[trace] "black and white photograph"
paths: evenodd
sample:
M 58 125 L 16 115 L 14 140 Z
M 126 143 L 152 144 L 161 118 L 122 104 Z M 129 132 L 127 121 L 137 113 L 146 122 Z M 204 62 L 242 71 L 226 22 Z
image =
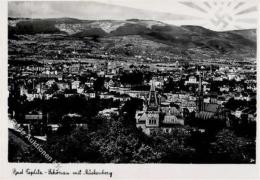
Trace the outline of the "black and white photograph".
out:
M 63 163 L 112 164 L 191 164 L 252 164 L 256 164 L 257 100 L 257 0 L 150 0 L 89 0 L 85 1 L 8 1 L 8 71 L 8 128 L 8 150 L 7 154 L 9 163 Z

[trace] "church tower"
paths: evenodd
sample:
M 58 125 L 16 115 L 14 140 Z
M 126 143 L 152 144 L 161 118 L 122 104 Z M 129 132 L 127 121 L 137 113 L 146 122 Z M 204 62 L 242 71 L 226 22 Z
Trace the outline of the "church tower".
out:
M 199 81 L 198 94 L 199 98 L 198 101 L 198 109 L 200 111 L 198 112 L 203 111 L 203 91 L 202 80 L 201 73 L 199 73 Z
M 157 94 L 155 90 L 154 80 L 152 80 L 151 84 L 150 93 L 149 91 L 148 106 L 148 110 L 152 110 L 150 111 L 156 110 L 154 111 L 158 110 L 159 105 L 158 104 L 158 99 Z
M 155 89 L 154 80 L 152 80 L 147 104 L 147 112 L 146 110 L 147 115 L 146 126 L 149 127 L 159 127 L 159 109 L 158 98 L 157 93 Z

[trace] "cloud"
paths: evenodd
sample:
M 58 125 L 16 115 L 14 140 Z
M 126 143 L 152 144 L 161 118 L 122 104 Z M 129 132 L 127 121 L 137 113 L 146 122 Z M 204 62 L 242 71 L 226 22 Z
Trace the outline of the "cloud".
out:
M 103 3 L 90 1 L 78 2 L 65 1 L 61 2 L 55 1 L 50 2 L 38 1 L 39 2 L 33 1 L 29 1 L 25 2 L 8 2 L 9 8 L 9 16 L 14 17 L 44 18 L 67 17 L 77 18 L 82 19 L 128 19 L 132 18 L 147 19 L 160 20 L 187 19 L 191 19 L 196 18 L 191 16 L 180 14 L 175 14 L 167 12 L 160 12 L 149 10 L 140 9 L 136 8 L 110 4 Z

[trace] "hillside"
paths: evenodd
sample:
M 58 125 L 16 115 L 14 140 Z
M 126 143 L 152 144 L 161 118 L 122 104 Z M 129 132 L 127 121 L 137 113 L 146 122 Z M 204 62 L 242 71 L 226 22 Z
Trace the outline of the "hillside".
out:
M 237 34 L 251 41 L 256 42 L 257 38 L 256 40 L 256 33 L 257 33 L 255 29 L 249 29 L 245 30 L 238 30 L 232 31 L 232 33 Z
M 197 26 L 175 26 L 166 24 L 158 21 L 131 19 L 125 21 L 121 20 L 82 20 L 70 18 L 38 19 L 25 19 L 9 18 L 9 38 L 12 39 L 20 35 L 53 34 L 63 34 L 67 37 L 77 39 L 94 38 L 95 41 L 98 40 L 98 46 L 109 52 L 122 55 L 126 51 L 127 56 L 133 56 L 143 54 L 152 49 L 148 47 L 154 47 L 152 51 L 156 54 L 155 50 L 164 51 L 161 55 L 164 53 L 170 56 L 178 54 L 185 59 L 200 58 L 206 58 L 218 56 L 222 57 L 229 56 L 234 58 L 232 59 L 247 57 L 255 57 L 256 53 L 256 30 L 246 30 L 236 31 L 218 32 Z M 123 44 L 123 41 L 131 41 L 130 45 L 126 47 L 124 46 L 130 43 Z M 144 41 L 148 41 L 145 43 L 141 43 Z M 135 39 L 134 41 L 130 38 Z

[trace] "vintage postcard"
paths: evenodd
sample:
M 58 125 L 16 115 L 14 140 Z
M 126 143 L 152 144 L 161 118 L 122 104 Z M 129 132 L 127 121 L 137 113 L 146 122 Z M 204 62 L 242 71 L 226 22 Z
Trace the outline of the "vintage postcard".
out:
M 56 179 L 64 178 L 99 179 L 254 179 L 260 178 L 257 151 L 258 110 L 257 81 L 257 48 L 258 0 L 86 0 L 84 1 L 5 1 L 1 2 L 1 130 L 1 164 L 6 164 L 0 175 L 0 179 L 23 179 L 27 178 Z

